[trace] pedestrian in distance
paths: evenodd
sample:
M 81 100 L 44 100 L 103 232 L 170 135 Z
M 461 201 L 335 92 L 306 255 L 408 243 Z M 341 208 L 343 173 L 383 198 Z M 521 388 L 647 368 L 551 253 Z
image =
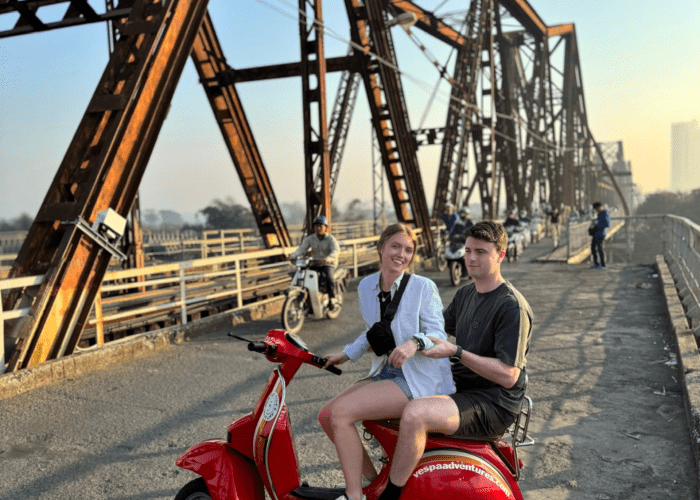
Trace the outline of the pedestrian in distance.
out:
M 365 323 L 365 331 L 353 342 L 345 346 L 342 352 L 325 356 L 327 366 L 341 364 L 349 360 L 356 361 L 372 347 L 373 362 L 368 376 L 353 385 L 324 405 L 319 413 L 319 421 L 324 431 L 335 445 L 345 482 L 337 487 L 345 488 L 345 492 L 338 500 L 366 500 L 362 489 L 377 477 L 377 473 L 355 427 L 356 421 L 399 418 L 405 406 L 413 399 L 454 392 L 455 388 L 448 359 L 433 359 L 423 356 L 423 352 L 433 346 L 433 342 L 446 339 L 441 299 L 435 284 L 427 278 L 406 273 L 416 251 L 417 238 L 412 229 L 400 223 L 389 225 L 382 233 L 377 244 L 380 261 L 380 271 L 364 278 L 358 286 L 358 291 L 361 313 Z M 393 349 L 381 354 L 373 341 L 373 332 L 389 311 L 395 311 L 387 334 L 393 338 Z M 398 307 L 393 299 L 399 293 Z
M 596 227 L 592 228 L 591 241 L 591 252 L 593 259 L 593 264 L 591 268 L 599 270 L 603 270 L 606 268 L 605 263 L 605 258 L 603 245 L 607 232 L 607 228 L 610 227 L 611 222 L 610 215 L 608 211 L 601 202 L 595 202 L 592 206 L 597 213 L 597 217 L 594 222 Z
M 559 244 L 560 236 L 561 232 L 560 217 L 559 208 L 553 208 L 549 216 L 550 229 L 553 241 L 553 245 L 554 249 L 558 248 Z
M 399 435 L 391 466 L 389 481 L 378 500 L 397 500 L 424 451 L 428 433 L 435 432 L 452 436 L 477 437 L 503 434 L 515 420 L 520 411 L 526 382 L 525 367 L 533 319 L 531 308 L 523 296 L 501 276 L 500 266 L 505 254 L 507 235 L 502 225 L 489 221 L 476 223 L 467 233 L 465 261 L 474 281 L 459 290 L 443 314 L 447 334 L 455 336 L 455 344 L 441 338 L 431 339 L 435 346 L 425 351 L 423 355 L 436 359 L 450 359 L 457 392 L 451 394 L 417 398 L 406 405 L 401 416 Z

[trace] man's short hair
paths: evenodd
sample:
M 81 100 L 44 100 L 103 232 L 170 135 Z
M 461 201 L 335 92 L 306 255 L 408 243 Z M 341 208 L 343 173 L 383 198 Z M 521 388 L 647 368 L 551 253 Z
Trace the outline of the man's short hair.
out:
M 469 228 L 466 233 L 466 238 L 471 237 L 482 241 L 494 243 L 498 253 L 506 250 L 508 237 L 504 225 L 490 221 L 481 221 Z
M 602 203 L 600 202 L 594 202 L 592 206 L 593 206 L 594 209 L 596 209 L 600 207 L 602 207 Z

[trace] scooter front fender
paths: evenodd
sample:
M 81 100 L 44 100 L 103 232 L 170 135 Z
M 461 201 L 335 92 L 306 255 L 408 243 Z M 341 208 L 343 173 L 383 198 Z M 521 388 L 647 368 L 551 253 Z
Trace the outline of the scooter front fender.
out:
M 176 461 L 177 466 L 199 474 L 205 481 L 213 500 L 265 500 L 263 484 L 254 463 L 234 450 L 230 448 L 225 440 L 210 440 L 193 446 L 183 453 Z

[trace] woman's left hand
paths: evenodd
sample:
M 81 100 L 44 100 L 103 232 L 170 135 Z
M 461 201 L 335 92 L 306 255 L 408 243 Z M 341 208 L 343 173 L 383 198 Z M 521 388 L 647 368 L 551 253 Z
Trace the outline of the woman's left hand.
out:
M 415 342 L 409 339 L 409 341 L 393 349 L 388 359 L 389 364 L 399 368 L 412 356 L 417 352 L 418 348 Z

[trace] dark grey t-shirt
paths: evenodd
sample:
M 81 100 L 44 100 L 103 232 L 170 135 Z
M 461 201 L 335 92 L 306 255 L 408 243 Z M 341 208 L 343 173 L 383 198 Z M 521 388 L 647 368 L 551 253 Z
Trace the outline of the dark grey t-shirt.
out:
M 485 395 L 495 404 L 515 413 L 519 412 L 524 390 L 526 355 L 528 351 L 533 319 L 533 313 L 527 301 L 509 282 L 505 282 L 494 290 L 487 293 L 478 293 L 473 282 L 458 291 L 451 303 L 443 313 L 446 333 L 456 336 L 456 343 L 465 350 L 481 356 L 494 358 L 522 370 L 519 379 L 512 388 L 507 389 L 477 374 L 462 364 L 453 365 L 452 370 L 457 392 L 468 391 L 477 391 Z

